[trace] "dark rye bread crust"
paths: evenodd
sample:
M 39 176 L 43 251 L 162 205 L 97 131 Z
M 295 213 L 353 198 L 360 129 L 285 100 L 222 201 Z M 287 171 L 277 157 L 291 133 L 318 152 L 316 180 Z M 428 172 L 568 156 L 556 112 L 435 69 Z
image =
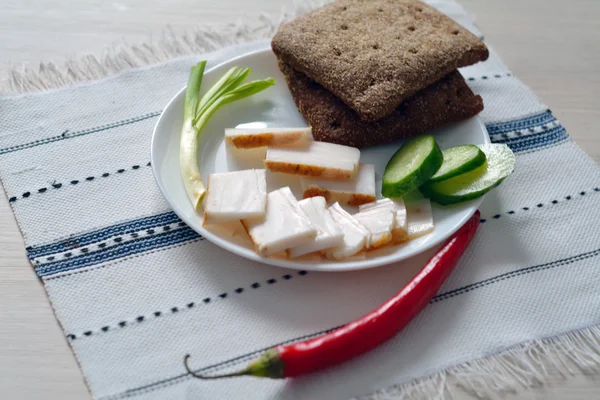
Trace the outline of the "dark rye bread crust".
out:
M 418 135 L 447 123 L 459 121 L 474 116 L 483 110 L 483 102 L 481 97 L 474 94 L 458 71 L 453 72 L 406 100 L 391 114 L 381 120 L 370 122 L 362 120 L 356 113 L 330 92 L 302 73 L 296 71 L 287 64 L 280 62 L 279 67 L 285 77 L 292 96 L 300 112 L 312 128 L 313 136 L 316 140 L 357 147 L 362 147 L 393 142 Z
M 282 25 L 272 40 L 272 49 L 279 58 L 324 86 L 358 113 L 362 119 L 373 121 L 392 113 L 404 100 L 458 68 L 487 59 L 488 50 L 483 42 L 470 32 L 434 8 L 415 0 L 340 0 Z

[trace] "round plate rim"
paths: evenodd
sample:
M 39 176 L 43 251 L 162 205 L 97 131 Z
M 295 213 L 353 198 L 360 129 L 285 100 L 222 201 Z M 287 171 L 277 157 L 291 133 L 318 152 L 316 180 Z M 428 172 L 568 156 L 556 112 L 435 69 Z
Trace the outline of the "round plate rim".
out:
M 156 142 L 161 121 L 168 117 L 164 116 L 169 113 L 172 106 L 185 91 L 187 86 L 183 86 L 170 100 L 163 110 L 153 129 L 151 145 L 151 166 L 154 178 L 163 196 L 178 217 L 196 232 L 214 244 L 234 254 L 250 260 L 274 266 L 299 270 L 308 270 L 334 272 L 340 272 L 373 268 L 403 261 L 423 253 L 441 244 L 454 233 L 470 218 L 472 214 L 466 215 L 450 229 L 442 233 L 438 239 L 429 241 L 418 248 L 401 254 L 383 255 L 374 259 L 351 261 L 334 261 L 319 263 L 304 263 L 291 260 L 272 258 L 264 258 L 253 252 L 248 252 L 242 247 L 221 238 L 188 219 L 179 207 L 179 203 L 172 200 L 169 194 L 163 185 L 162 178 L 158 169 Z M 258 57 L 272 53 L 271 47 L 246 53 L 222 62 L 206 71 L 205 75 L 222 68 L 226 65 L 251 57 Z M 485 143 L 490 143 L 489 135 L 481 118 L 477 114 L 474 119 L 485 134 L 484 139 Z M 479 198 L 471 201 L 473 212 L 479 207 L 484 197 Z

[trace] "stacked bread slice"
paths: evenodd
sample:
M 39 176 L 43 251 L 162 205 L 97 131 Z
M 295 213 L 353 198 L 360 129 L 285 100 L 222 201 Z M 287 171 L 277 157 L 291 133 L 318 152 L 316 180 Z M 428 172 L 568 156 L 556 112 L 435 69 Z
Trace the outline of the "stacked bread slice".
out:
M 272 46 L 297 107 L 311 126 L 316 140 L 358 147 L 387 143 L 414 136 L 447 123 L 462 120 L 475 115 L 483 109 L 482 98 L 473 93 L 457 69 L 487 59 L 488 51 L 484 43 L 470 32 L 439 11 L 417 0 L 339 0 L 281 26 L 272 41 Z

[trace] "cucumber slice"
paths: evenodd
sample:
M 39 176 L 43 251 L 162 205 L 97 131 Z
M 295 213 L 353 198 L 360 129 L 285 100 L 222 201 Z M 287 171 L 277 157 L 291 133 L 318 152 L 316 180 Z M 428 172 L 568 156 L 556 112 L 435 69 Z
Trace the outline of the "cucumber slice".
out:
M 436 172 L 442 164 L 443 160 L 443 155 L 433 136 L 427 135 L 414 138 L 404 143 L 388 162 L 386 166 L 382 181 L 382 195 L 385 197 L 399 197 L 416 189 L 430 179 Z
M 436 173 L 432 176 L 428 183 L 438 182 L 474 170 L 486 163 L 486 155 L 480 148 L 474 145 L 463 145 L 443 150 L 443 163 Z
M 489 144 L 479 146 L 485 154 L 487 158 L 487 163 L 474 170 L 443 181 L 423 185 L 420 189 L 423 194 L 439 204 L 446 205 L 453 204 L 477 198 L 481 196 L 493 188 L 497 186 L 508 176 L 513 172 L 515 164 L 515 156 L 508 146 L 501 144 Z

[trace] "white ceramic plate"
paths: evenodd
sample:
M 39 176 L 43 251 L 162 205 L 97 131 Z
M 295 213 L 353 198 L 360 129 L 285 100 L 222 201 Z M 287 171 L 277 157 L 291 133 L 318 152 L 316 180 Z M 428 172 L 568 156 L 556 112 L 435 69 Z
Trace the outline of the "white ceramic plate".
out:
M 214 228 L 207 229 L 202 226 L 203 216 L 194 210 L 186 194 L 179 170 L 179 140 L 183 115 L 185 87 L 169 102 L 158 121 L 153 134 L 151 156 L 152 166 L 156 181 L 166 199 L 178 216 L 197 232 L 215 244 L 238 255 L 252 260 L 283 267 L 308 270 L 335 271 L 355 270 L 385 265 L 403 260 L 427 250 L 445 240 L 461 226 L 475 211 L 481 203 L 481 199 L 449 207 L 433 206 L 435 230 L 430 234 L 407 243 L 371 253 L 363 260 L 340 262 L 315 259 L 291 260 L 280 258 L 262 258 L 253 251 L 250 241 L 241 235 L 233 237 L 222 229 Z M 209 174 L 251 168 L 264 168 L 261 162 L 264 150 L 241 151 L 229 148 L 224 141 L 224 129 L 245 124 L 252 126 L 289 127 L 306 126 L 306 122 L 297 110 L 277 65 L 276 59 L 270 49 L 244 55 L 224 63 L 206 72 L 202 84 L 203 91 L 209 88 L 232 66 L 249 67 L 253 69 L 249 79 L 273 77 L 278 81 L 275 86 L 253 97 L 225 106 L 216 112 L 202 133 L 199 146 L 199 167 L 205 183 Z M 432 132 L 442 149 L 463 144 L 479 144 L 490 143 L 485 125 L 476 117 Z M 375 164 L 378 187 L 387 161 L 400 145 L 394 144 L 369 148 L 361 150 L 361 162 Z M 297 198 L 301 198 L 301 191 L 296 177 L 270 175 L 268 191 L 289 185 Z

